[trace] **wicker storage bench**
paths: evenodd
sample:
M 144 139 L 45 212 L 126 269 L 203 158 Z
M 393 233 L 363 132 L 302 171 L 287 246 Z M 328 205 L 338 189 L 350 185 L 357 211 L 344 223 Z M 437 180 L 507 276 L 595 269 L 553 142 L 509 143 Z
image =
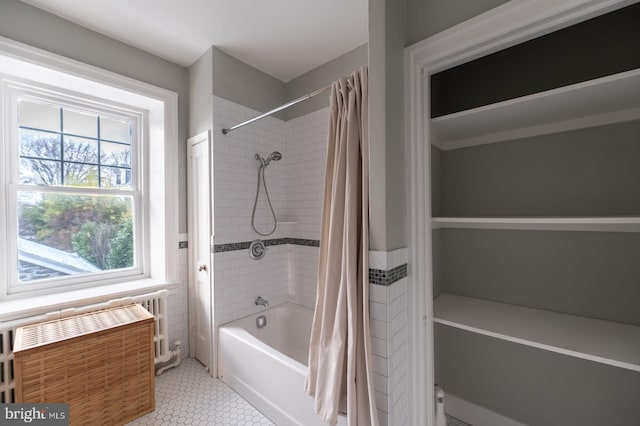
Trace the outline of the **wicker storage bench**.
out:
M 69 403 L 69 422 L 73 425 L 121 425 L 154 410 L 154 354 L 153 350 L 154 328 L 153 316 L 140 305 L 129 305 L 18 328 L 14 345 L 16 394 L 16 402 L 39 403 Z

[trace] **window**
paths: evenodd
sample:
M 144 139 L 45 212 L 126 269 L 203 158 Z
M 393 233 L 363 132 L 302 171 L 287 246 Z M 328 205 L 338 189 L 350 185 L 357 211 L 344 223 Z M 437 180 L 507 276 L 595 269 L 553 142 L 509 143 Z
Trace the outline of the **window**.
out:
M 71 96 L 67 93 L 46 91 L 14 84 L 7 84 L 9 118 L 6 122 L 13 129 L 9 133 L 9 197 L 15 210 L 9 213 L 9 243 L 10 293 L 37 290 L 86 282 L 89 276 L 95 281 L 142 274 L 144 198 L 139 145 L 144 113 L 93 99 Z
M 5 39 L 0 37 L 0 320 L 25 306 L 32 310 L 54 300 L 59 304 L 73 306 L 81 300 L 86 303 L 113 295 L 136 293 L 178 282 L 178 98 L 177 93 Z

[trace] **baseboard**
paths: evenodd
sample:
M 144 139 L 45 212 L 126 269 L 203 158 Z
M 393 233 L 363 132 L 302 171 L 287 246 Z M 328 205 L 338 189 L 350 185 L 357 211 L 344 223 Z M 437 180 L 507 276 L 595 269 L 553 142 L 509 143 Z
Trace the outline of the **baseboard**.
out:
M 445 412 L 449 415 L 468 423 L 473 426 L 526 426 L 526 425 L 480 406 L 467 401 L 450 394 L 445 394 Z

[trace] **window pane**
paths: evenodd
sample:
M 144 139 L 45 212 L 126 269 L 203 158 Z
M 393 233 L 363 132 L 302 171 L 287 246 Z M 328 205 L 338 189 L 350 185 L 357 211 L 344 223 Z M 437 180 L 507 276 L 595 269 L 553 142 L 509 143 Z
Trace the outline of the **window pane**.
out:
M 98 187 L 98 165 L 89 165 L 78 163 L 74 163 L 64 162 L 64 186 L 70 186 L 93 187 Z
M 61 162 L 57 161 L 51 161 L 32 159 L 27 159 L 21 158 L 20 163 L 19 180 L 20 184 L 45 185 L 61 185 Z
M 47 278 L 90 273 L 134 267 L 133 196 L 97 196 L 21 191 L 18 194 L 18 263 L 20 282 L 24 283 Z
M 131 170 L 129 169 L 112 167 L 101 167 L 101 184 L 103 188 L 131 188 Z
M 82 113 L 66 109 L 63 109 L 63 129 L 64 133 L 82 136 L 97 138 L 97 115 L 93 114 Z
M 23 100 L 19 100 L 19 126 L 28 127 L 59 132 L 60 130 L 60 108 L 55 106 Z
M 101 164 L 108 165 L 131 167 L 131 149 L 130 145 L 105 142 L 103 141 L 100 146 L 100 160 Z
M 120 120 L 104 117 L 100 117 L 100 138 L 103 139 L 120 142 L 129 143 L 131 142 L 130 122 L 127 120 Z
M 61 155 L 60 138 L 59 134 L 20 129 L 20 156 L 34 157 L 48 159 L 60 159 Z
M 98 142 L 95 140 L 66 135 L 63 137 L 64 141 L 64 161 L 73 161 L 83 163 L 98 164 Z

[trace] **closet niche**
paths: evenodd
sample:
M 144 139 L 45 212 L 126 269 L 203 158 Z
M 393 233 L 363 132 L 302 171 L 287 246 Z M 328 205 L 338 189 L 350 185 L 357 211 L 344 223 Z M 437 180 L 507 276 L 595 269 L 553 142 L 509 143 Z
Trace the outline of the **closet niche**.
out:
M 432 231 L 435 349 L 435 380 L 447 393 L 526 425 L 637 426 L 640 422 L 640 60 L 637 45 L 640 35 L 640 4 L 631 5 L 431 76 Z

